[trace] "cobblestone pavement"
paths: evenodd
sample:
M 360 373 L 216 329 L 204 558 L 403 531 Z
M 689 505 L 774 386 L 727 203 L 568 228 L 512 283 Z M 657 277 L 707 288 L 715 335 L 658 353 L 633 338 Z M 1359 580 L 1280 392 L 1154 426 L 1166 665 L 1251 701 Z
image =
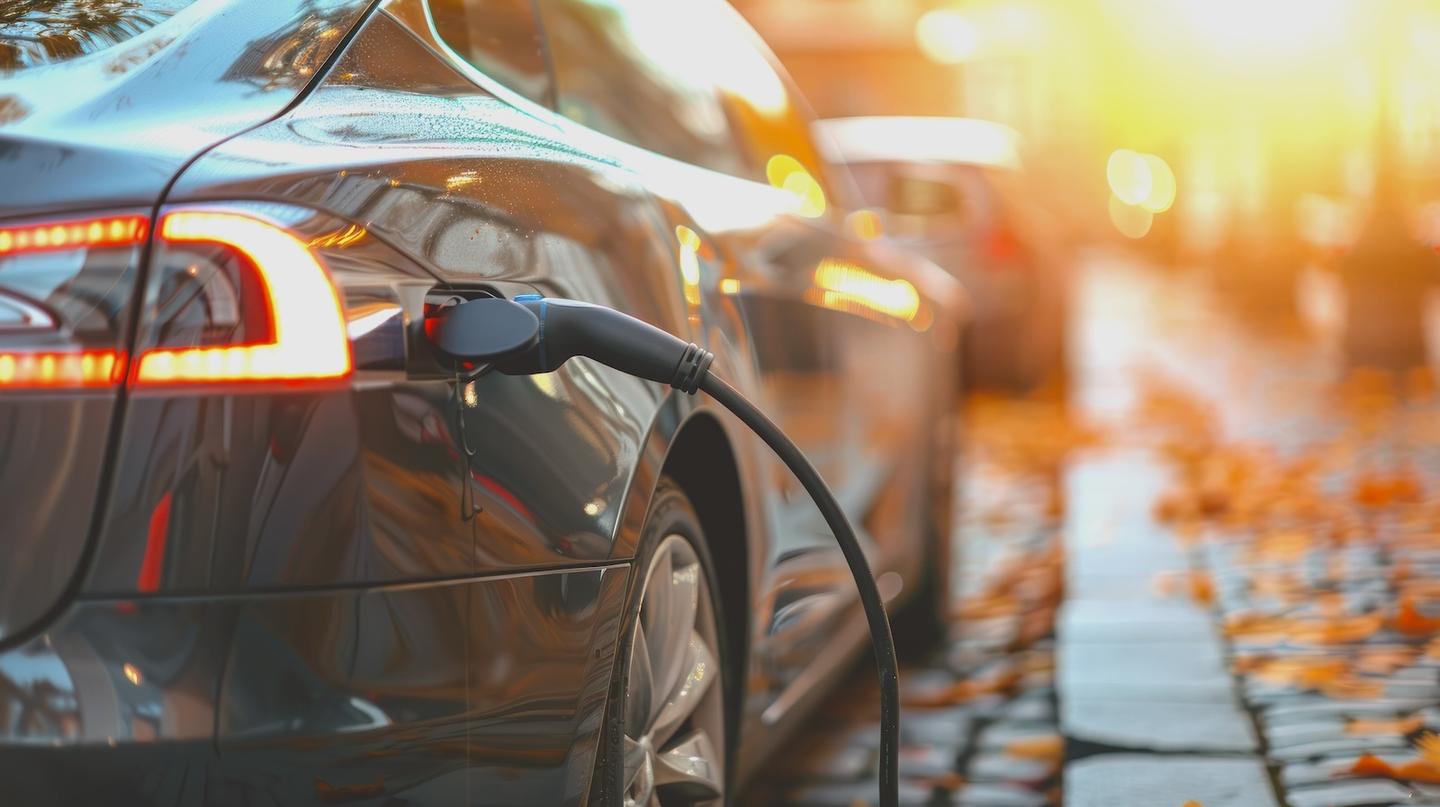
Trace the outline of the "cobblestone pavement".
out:
M 1195 279 L 1111 265 L 1087 270 L 1076 288 L 1073 375 L 1069 411 L 1034 401 L 980 401 L 971 407 L 958 524 L 959 565 L 954 626 L 948 645 L 903 672 L 902 803 L 921 805 L 1071 805 L 1075 807 L 1349 807 L 1440 803 L 1440 607 L 1440 403 L 1431 374 L 1345 371 L 1327 337 L 1226 318 Z M 754 803 L 848 806 L 875 802 L 874 695 L 865 669 L 816 719 L 802 760 L 755 789 Z

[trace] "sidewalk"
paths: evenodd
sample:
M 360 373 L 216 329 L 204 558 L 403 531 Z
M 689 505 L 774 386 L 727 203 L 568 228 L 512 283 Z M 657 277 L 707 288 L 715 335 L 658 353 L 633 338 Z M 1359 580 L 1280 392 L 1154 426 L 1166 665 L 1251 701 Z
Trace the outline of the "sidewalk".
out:
M 1440 502 L 1431 501 L 1440 472 L 1440 411 L 1429 375 L 1346 377 L 1323 341 L 1228 319 L 1210 305 L 1200 283 L 1109 263 L 1091 266 L 1078 286 L 1071 412 L 1023 401 L 981 401 L 972 410 L 958 526 L 962 563 L 953 640 L 926 664 L 904 671 L 903 801 L 910 804 L 1183 807 L 1440 804 L 1440 679 Z M 864 676 L 819 718 L 800 768 L 774 772 L 783 803 L 826 805 L 870 804 L 875 797 L 873 719 Z

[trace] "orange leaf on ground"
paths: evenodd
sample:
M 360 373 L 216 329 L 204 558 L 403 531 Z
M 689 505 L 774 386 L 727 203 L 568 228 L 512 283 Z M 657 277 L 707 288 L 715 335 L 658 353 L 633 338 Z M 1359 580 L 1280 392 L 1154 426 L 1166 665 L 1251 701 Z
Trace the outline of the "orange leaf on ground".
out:
M 1416 649 L 1408 647 L 1395 647 L 1391 648 L 1370 648 L 1362 650 L 1355 661 L 1355 669 L 1359 672 L 1378 675 L 1387 675 L 1415 663 L 1418 653 Z
M 1183 593 L 1191 598 L 1196 604 L 1207 607 L 1214 603 L 1215 589 L 1213 581 L 1209 574 L 1203 571 L 1188 571 L 1170 572 L 1158 572 L 1153 581 L 1154 589 L 1163 596 L 1173 596 Z
M 1315 546 L 1315 537 L 1309 533 L 1298 530 L 1281 530 L 1267 533 L 1261 536 L 1249 547 L 1248 552 L 1251 558 L 1261 561 L 1274 561 L 1279 562 L 1299 560 Z
M 933 777 L 924 777 L 917 779 L 916 783 L 924 787 L 952 792 L 958 791 L 964 787 L 966 782 L 961 773 L 949 772 Z
M 1440 618 L 1429 617 L 1420 611 L 1409 597 L 1401 597 L 1396 615 L 1391 622 L 1395 630 L 1405 635 L 1415 637 L 1429 636 L 1440 630 Z
M 1010 756 L 1048 761 L 1059 761 L 1063 755 L 1063 738 L 1058 735 L 1046 735 L 1046 736 L 1018 739 L 1004 746 L 1004 752 Z
M 1339 700 L 1355 700 L 1380 698 L 1384 693 L 1384 686 L 1378 682 L 1364 679 L 1351 675 L 1347 675 L 1339 679 L 1322 685 L 1316 689 L 1328 697 Z
M 1440 784 L 1440 765 L 1423 759 L 1417 759 L 1395 767 L 1395 776 L 1407 780 L 1432 784 Z
M 1367 639 L 1379 631 L 1383 624 L 1383 615 L 1378 613 L 1318 620 L 1297 620 L 1290 629 L 1289 636 L 1298 643 L 1328 645 L 1356 643 Z
M 1396 777 L 1396 771 L 1389 763 L 1369 753 L 1361 755 L 1346 772 L 1356 776 L 1373 777 Z
M 1422 759 L 1440 767 L 1440 737 L 1433 732 L 1426 732 L 1416 740 L 1417 751 Z
M 1264 656 L 1241 656 L 1234 661 L 1237 673 L 1253 675 L 1259 679 L 1304 690 L 1318 691 L 1334 699 L 1355 699 L 1380 697 L 1385 689 L 1380 683 L 1354 675 L 1347 660 L 1330 657 L 1312 657 L 1275 658 Z
M 1356 503 L 1369 507 L 1384 507 L 1399 503 L 1413 503 L 1421 500 L 1424 494 L 1423 487 L 1414 470 L 1410 468 L 1402 468 L 1391 474 L 1384 474 L 1372 472 L 1361 473 L 1356 482 L 1352 494 Z
M 1346 660 L 1335 658 L 1298 657 L 1276 659 L 1271 658 L 1247 659 L 1243 665 L 1236 665 L 1243 672 L 1253 672 L 1256 677 L 1276 684 L 1286 684 L 1313 690 L 1337 680 L 1350 673 Z
M 902 695 L 902 705 L 923 708 L 953 705 L 967 702 L 982 696 L 994 694 L 1006 694 L 1014 691 L 1021 681 L 1022 674 L 1012 666 L 998 673 L 983 679 L 967 679 L 958 681 L 935 693 L 919 693 L 912 695 Z
M 1419 730 L 1424 724 L 1424 719 L 1417 715 L 1399 719 L 1352 719 L 1346 725 L 1345 730 L 1346 734 L 1371 735 L 1407 735 Z
M 1242 613 L 1227 617 L 1224 622 L 1223 629 L 1228 638 L 1253 638 L 1261 636 L 1274 636 L 1279 637 L 1285 634 L 1290 625 L 1290 621 L 1283 618 L 1253 613 Z

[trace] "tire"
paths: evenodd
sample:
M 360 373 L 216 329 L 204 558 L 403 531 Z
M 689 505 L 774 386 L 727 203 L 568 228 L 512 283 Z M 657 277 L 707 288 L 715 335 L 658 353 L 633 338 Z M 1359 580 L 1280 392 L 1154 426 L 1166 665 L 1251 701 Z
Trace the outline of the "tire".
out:
M 926 556 L 916 590 L 891 617 L 892 628 L 897 656 L 902 661 L 924 662 L 943 646 L 949 635 L 951 622 L 951 597 L 953 557 L 947 518 L 940 518 L 932 512 L 926 519 L 925 550 Z
M 921 510 L 924 520 L 922 526 L 924 559 L 914 592 L 910 595 L 891 619 L 898 658 L 908 661 L 924 661 L 949 638 L 952 617 L 952 572 L 955 567 L 955 549 L 951 535 L 954 500 L 959 383 L 952 380 L 941 385 L 930 422 L 936 425 L 927 444 L 933 446 L 928 461 L 926 489 Z
M 662 478 L 646 518 L 635 564 L 636 580 L 627 608 L 601 734 L 591 804 L 605 807 L 694 805 L 712 807 L 728 804 L 729 760 L 733 751 L 732 690 L 716 577 L 698 517 L 686 495 L 672 480 Z M 669 588 L 657 587 L 666 576 L 673 582 Z

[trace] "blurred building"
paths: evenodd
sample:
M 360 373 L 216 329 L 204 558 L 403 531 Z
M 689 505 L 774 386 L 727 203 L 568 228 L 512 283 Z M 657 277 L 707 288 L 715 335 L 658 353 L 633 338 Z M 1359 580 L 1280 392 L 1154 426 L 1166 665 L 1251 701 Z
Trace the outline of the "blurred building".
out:
M 767 40 L 821 117 L 876 114 L 959 115 L 1007 123 L 1026 139 L 1025 162 L 1040 199 L 1090 236 L 1132 239 L 1168 262 L 1201 261 L 1226 268 L 1243 286 L 1272 280 L 1283 295 L 1293 268 L 1318 247 L 1338 247 L 1353 229 L 1336 225 L 1372 195 L 1380 95 L 1390 98 L 1390 126 L 1408 208 L 1417 209 L 1430 242 L 1440 244 L 1440 204 L 1426 204 L 1440 197 L 1440 14 L 1433 0 L 966 0 L 731 0 Z M 1107 160 L 1129 152 L 1164 161 L 1174 180 L 1173 200 L 1153 213 L 1122 206 L 1119 212 L 1144 218 L 1143 227 L 1117 215 L 1114 182 L 1107 182 Z
M 974 0 L 964 3 L 944 3 L 933 0 L 731 0 L 776 52 L 821 117 L 879 114 L 926 115 L 961 115 L 999 121 L 1036 138 L 1066 130 L 1067 113 L 1080 110 L 1059 91 L 1062 86 L 1074 90 L 1078 77 L 1046 43 L 1064 16 L 1063 4 L 1017 0 Z
M 774 50 L 821 117 L 879 114 L 955 114 L 962 104 L 959 72 L 949 65 L 936 64 L 921 53 L 915 39 L 916 22 L 929 4 L 913 0 L 733 0 L 734 5 L 747 17 Z

